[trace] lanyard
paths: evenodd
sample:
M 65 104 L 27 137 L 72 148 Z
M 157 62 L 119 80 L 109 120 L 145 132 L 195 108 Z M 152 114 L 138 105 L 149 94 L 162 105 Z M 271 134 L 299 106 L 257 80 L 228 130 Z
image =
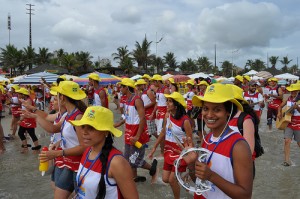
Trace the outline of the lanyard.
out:
M 229 127 L 227 127 L 225 131 L 223 133 L 218 141 L 215 145 L 212 151 L 211 152 L 211 153 L 206 163 L 209 164 L 211 160 L 212 156 L 218 145 L 223 139 L 226 134 L 228 133 L 229 129 Z M 213 134 L 211 134 L 210 138 L 211 140 L 211 138 Z M 206 150 L 208 146 L 206 143 Z
M 81 174 L 84 167 L 89 156 L 91 152 L 91 149 L 90 149 L 87 155 L 83 164 L 80 173 L 79 171 L 79 176 L 78 174 L 76 178 L 78 190 L 81 187 L 83 180 L 91 169 L 95 163 L 99 158 L 100 154 L 101 156 L 101 151 L 92 162 L 88 169 L 87 170 L 84 174 L 82 178 L 80 179 Z
M 68 113 L 64 120 L 63 125 L 62 123 L 60 134 L 61 132 L 61 138 L 63 142 L 62 142 L 64 146 L 66 143 L 66 141 L 63 135 L 63 130 L 66 123 L 66 119 L 67 121 L 70 117 L 71 116 L 74 114 L 77 109 L 76 106 L 69 115 Z

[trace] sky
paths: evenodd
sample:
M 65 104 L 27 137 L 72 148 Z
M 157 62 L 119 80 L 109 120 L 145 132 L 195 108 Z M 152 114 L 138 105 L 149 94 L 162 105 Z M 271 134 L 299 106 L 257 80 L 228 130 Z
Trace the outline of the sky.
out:
M 117 53 L 117 48 L 126 46 L 131 52 L 135 47 L 136 41 L 141 44 L 146 35 L 148 41 L 152 43 L 150 49 L 152 54 L 163 57 L 167 52 L 173 52 L 179 64 L 188 58 L 196 59 L 202 56 L 207 56 L 214 65 L 215 61 L 215 45 L 216 47 L 216 63 L 219 67 L 223 61 L 227 60 L 242 68 L 249 59 L 260 59 L 268 65 L 267 56 L 279 56 L 279 61 L 284 56 L 288 56 L 292 61 L 289 66 L 297 64 L 300 57 L 300 0 L 269 0 L 263 1 L 252 0 L 245 1 L 229 0 L 91 0 L 0 0 L 0 49 L 9 44 L 9 32 L 7 28 L 7 18 L 10 13 L 11 20 L 10 43 L 19 49 L 26 48 L 29 44 L 29 25 L 28 4 L 33 4 L 32 27 L 32 45 L 38 53 L 38 47 L 48 48 L 50 52 L 63 48 L 66 52 L 89 51 L 94 61 L 105 58 L 112 59 L 112 53 Z M 281 68 L 282 64 L 278 61 L 277 68 Z M 112 61 L 113 67 L 119 65 Z

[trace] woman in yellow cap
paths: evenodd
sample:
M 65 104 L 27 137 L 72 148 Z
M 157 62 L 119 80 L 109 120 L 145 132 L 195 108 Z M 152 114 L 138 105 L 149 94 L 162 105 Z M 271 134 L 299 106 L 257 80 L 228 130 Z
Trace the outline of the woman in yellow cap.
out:
M 12 85 L 14 86 L 11 86 L 9 94 L 10 102 L 8 103 L 11 107 L 12 117 L 12 119 L 10 127 L 12 127 L 9 129 L 13 132 L 12 133 L 8 135 L 11 136 L 13 138 L 14 138 L 17 131 L 18 125 L 18 121 L 20 120 L 20 116 L 21 102 L 20 103 L 18 99 L 18 95 L 15 91 L 20 89 L 21 88 L 17 85 Z
M 191 122 L 185 111 L 186 107 L 187 106 L 183 96 L 179 92 L 174 92 L 171 94 L 164 94 L 167 99 L 167 113 L 164 120 L 163 124 L 165 124 L 152 150 L 149 155 L 150 158 L 152 158 L 155 151 L 159 144 L 164 140 L 164 159 L 163 174 L 162 179 L 165 183 L 169 183 L 172 189 L 175 199 L 180 199 L 180 188 L 177 180 L 175 176 L 175 172 L 174 161 L 181 155 L 176 151 L 181 151 L 182 149 L 179 145 L 183 145 L 183 138 L 186 137 L 192 139 L 192 131 Z M 183 172 L 186 170 L 186 165 L 182 165 L 178 171 Z
M 195 96 L 192 103 L 196 106 L 202 106 L 202 114 L 207 126 L 212 131 L 204 138 L 202 147 L 207 149 L 210 152 L 205 162 L 200 162 L 197 160 L 195 164 L 195 176 L 203 180 L 209 180 L 212 184 L 212 189 L 199 196 L 195 194 L 194 198 L 205 198 L 209 199 L 214 198 L 251 198 L 252 192 L 253 181 L 251 152 L 247 143 L 240 133 L 232 130 L 228 127 L 228 122 L 236 113 L 238 109 L 243 110 L 241 105 L 234 97 L 233 91 L 230 87 L 220 84 L 212 84 L 207 89 L 203 97 Z M 193 160 L 197 159 L 196 153 L 190 153 L 185 157 L 182 158 L 188 163 L 194 163 Z M 187 139 L 186 145 L 192 146 L 192 139 Z
M 63 164 L 59 167 L 55 167 L 54 175 L 55 189 L 54 198 L 68 198 L 75 189 L 75 181 L 74 181 L 79 165 L 81 157 L 85 149 L 81 135 L 81 129 L 73 127 L 69 121 L 72 120 L 77 120 L 81 119 L 82 115 L 86 108 L 85 104 L 80 100 L 86 98 L 86 94 L 80 88 L 78 84 L 72 81 L 61 81 L 58 87 L 51 88 L 52 92 L 57 92 L 58 100 L 60 105 L 64 105 L 68 113 L 64 120 L 61 121 L 56 124 L 51 124 L 42 117 L 37 117 L 38 123 L 47 131 L 56 133 L 61 132 L 61 139 L 60 146 L 63 150 L 58 150 L 42 151 L 39 157 L 41 161 L 48 161 L 58 157 L 63 157 Z M 37 110 L 35 108 L 34 112 Z
M 281 164 L 284 166 L 289 166 L 291 165 L 290 154 L 290 146 L 293 138 L 297 143 L 300 148 L 300 109 L 299 104 L 300 104 L 299 100 L 300 100 L 299 94 L 300 88 L 300 84 L 291 84 L 287 89 L 291 94 L 285 101 L 284 99 L 282 103 L 280 106 L 279 105 L 277 118 L 280 120 L 282 117 L 283 110 L 282 110 L 285 105 L 292 108 L 292 114 L 291 121 L 287 126 L 284 131 L 284 162 Z
M 122 136 L 122 132 L 113 126 L 113 112 L 106 108 L 97 106 L 88 107 L 80 121 L 69 121 L 75 126 L 80 126 L 82 129 L 82 134 L 84 145 L 88 147 L 85 151 L 82 157 L 76 178 L 77 188 L 76 192 L 77 194 L 77 198 L 87 199 L 96 198 L 138 198 L 138 194 L 131 170 L 130 166 L 126 159 L 122 156 L 122 152 L 117 149 L 113 146 L 113 138 Z
M 268 80 L 268 86 L 265 87 L 265 88 L 267 92 L 264 96 L 265 97 L 267 102 L 268 102 L 267 113 L 267 124 L 269 128 L 268 131 L 271 132 L 272 132 L 272 122 L 273 118 L 276 122 L 276 118 L 278 113 L 278 109 L 280 105 L 282 102 L 283 97 L 283 93 L 281 88 L 282 87 L 278 86 L 278 79 L 276 78 L 271 78 L 269 79 Z
M 22 148 L 21 153 L 26 153 L 28 150 L 28 146 L 32 146 L 31 145 L 27 145 L 27 139 L 25 135 L 26 131 L 28 133 L 32 140 L 34 144 L 34 148 L 33 146 L 32 149 L 34 152 L 39 152 L 41 145 L 38 144 L 38 139 L 36 136 L 35 132 L 36 124 L 36 120 L 33 118 L 24 118 L 22 116 L 20 120 L 18 134 L 22 142 Z M 34 105 L 34 103 L 32 99 L 30 98 L 30 94 L 28 90 L 24 88 L 20 88 L 19 90 L 16 90 L 16 93 L 18 93 L 18 97 L 20 101 L 24 101 L 29 104 Z M 22 108 L 25 109 L 27 108 Z

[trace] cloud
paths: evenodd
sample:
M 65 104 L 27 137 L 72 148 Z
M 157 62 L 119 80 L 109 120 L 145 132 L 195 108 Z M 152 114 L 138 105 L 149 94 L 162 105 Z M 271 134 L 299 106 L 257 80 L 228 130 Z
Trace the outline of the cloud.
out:
M 137 7 L 133 6 L 127 6 L 129 7 L 121 8 L 118 10 L 117 10 L 111 14 L 111 18 L 116 21 L 122 23 L 126 23 L 135 24 L 140 22 L 141 20 L 141 14 L 138 9 Z

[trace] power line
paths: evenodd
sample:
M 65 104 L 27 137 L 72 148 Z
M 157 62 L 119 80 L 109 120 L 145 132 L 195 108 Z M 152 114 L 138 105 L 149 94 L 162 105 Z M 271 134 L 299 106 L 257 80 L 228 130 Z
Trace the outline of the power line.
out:
M 25 4 L 30 7 L 25 9 L 29 11 L 30 12 L 25 14 L 29 14 L 29 45 L 32 49 L 32 33 L 31 28 L 32 30 L 31 23 L 31 15 L 35 15 L 33 14 L 35 13 L 31 12 L 35 10 L 31 8 L 35 5 L 29 4 Z

